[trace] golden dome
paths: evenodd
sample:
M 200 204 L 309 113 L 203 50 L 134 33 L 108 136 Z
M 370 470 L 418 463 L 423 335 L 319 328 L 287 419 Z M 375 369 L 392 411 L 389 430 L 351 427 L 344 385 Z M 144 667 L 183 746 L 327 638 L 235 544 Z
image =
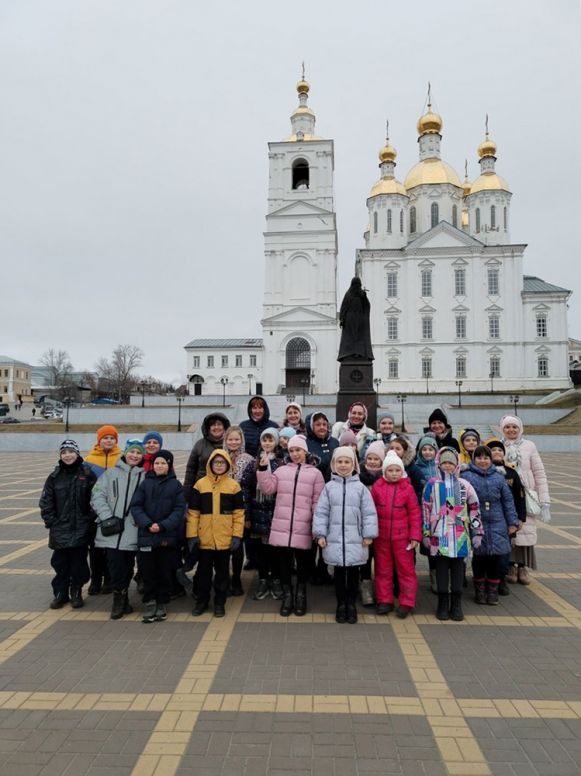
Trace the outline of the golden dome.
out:
M 292 112 L 291 116 L 304 115 L 315 116 L 314 112 L 306 105 L 300 105 Z
M 395 161 L 397 153 L 394 147 L 388 144 L 386 144 L 379 152 L 379 158 L 380 162 Z
M 475 194 L 482 191 L 495 190 L 501 190 L 509 192 L 510 191 L 508 185 L 505 180 L 493 172 L 488 172 L 480 175 L 473 183 L 471 189 L 470 194 Z
M 482 142 L 478 148 L 478 154 L 480 158 L 491 156 L 495 157 L 496 155 L 497 147 L 495 142 L 487 136 L 485 140 Z
M 440 115 L 432 112 L 428 104 L 428 111 L 418 119 L 417 126 L 418 135 L 437 133 L 440 134 L 443 126 L 443 121 Z
M 462 185 L 456 173 L 451 166 L 439 159 L 435 158 L 429 158 L 421 161 L 414 166 L 408 174 L 404 182 L 405 189 L 408 190 L 416 186 L 427 184 L 441 184 L 448 183 L 462 189 Z
M 405 187 L 393 177 L 382 177 L 373 187 L 369 194 L 369 198 L 384 194 L 399 194 L 408 197 Z
M 303 78 L 297 83 L 296 87 L 297 91 L 299 94 L 304 93 L 308 93 L 310 89 L 310 86 L 308 82 Z
M 468 196 L 471 192 L 471 185 L 470 183 L 466 178 L 463 183 L 463 195 L 464 197 Z

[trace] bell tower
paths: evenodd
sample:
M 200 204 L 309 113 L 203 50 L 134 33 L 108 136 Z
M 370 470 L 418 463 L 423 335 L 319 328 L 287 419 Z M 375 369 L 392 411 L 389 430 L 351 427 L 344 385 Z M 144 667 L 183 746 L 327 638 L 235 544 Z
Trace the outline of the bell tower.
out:
M 265 393 L 327 393 L 336 391 L 338 333 L 336 280 L 337 268 L 337 236 L 333 194 L 334 152 L 333 141 L 315 135 L 315 114 L 308 104 L 310 85 L 304 78 L 304 65 L 302 79 L 297 83 L 298 105 L 291 115 L 291 134 L 282 141 L 269 142 L 269 181 L 265 240 L 265 278 L 262 321 L 264 357 L 263 385 Z

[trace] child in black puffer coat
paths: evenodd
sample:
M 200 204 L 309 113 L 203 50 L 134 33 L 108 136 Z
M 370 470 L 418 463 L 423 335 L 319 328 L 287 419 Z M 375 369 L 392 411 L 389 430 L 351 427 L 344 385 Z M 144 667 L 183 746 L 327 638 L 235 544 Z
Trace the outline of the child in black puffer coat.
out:
M 143 622 L 161 621 L 167 619 L 166 604 L 169 602 L 175 565 L 175 549 L 183 539 L 184 533 L 186 503 L 182 487 L 173 470 L 173 453 L 162 449 L 156 453 L 152 461 L 152 468 L 135 492 L 131 504 L 131 512 L 138 527 L 138 565 L 143 581 L 143 601 L 145 606 Z

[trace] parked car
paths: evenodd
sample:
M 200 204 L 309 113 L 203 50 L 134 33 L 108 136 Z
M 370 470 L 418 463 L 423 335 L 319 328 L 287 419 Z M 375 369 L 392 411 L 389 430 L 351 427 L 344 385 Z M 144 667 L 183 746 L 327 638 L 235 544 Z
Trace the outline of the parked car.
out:
M 104 404 L 119 404 L 121 403 L 117 400 L 109 398 L 98 398 L 91 401 L 91 404 L 97 404 L 95 405 Z
M 0 420 L 0 424 L 16 424 L 21 422 L 20 420 L 14 417 L 9 416 L 7 417 L 2 417 Z
M 4 403 L 0 403 L 0 416 L 3 416 L 8 414 L 10 410 L 9 404 L 2 402 Z
M 63 413 L 59 410 L 46 410 L 43 414 L 44 418 L 47 419 L 61 419 L 61 421 L 63 417 Z

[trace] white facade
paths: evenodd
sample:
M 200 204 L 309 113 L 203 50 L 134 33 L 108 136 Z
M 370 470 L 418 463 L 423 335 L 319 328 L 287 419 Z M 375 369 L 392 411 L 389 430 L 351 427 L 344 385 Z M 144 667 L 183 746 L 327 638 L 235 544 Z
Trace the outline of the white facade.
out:
M 364 235 L 366 248 L 357 252 L 356 269 L 371 300 L 371 333 L 375 359 L 374 374 L 382 380 L 381 391 L 454 391 L 457 380 L 462 380 L 464 390 L 513 390 L 530 387 L 563 388 L 569 386 L 566 311 L 570 291 L 522 274 L 525 245 L 510 244 L 510 192 L 505 181 L 496 174 L 496 145 L 488 136 L 478 149 L 482 174 L 472 183 L 461 183 L 455 171 L 440 158 L 442 119 L 429 109 L 418 121 L 419 162 L 411 169 L 402 185 L 395 179 L 395 150 L 388 142 L 380 152 L 381 179 L 373 186 L 368 199 L 369 227 Z
M 314 134 L 315 115 L 307 105 L 309 86 L 303 79 L 297 86 L 299 105 L 291 116 L 292 135 L 282 141 L 269 143 L 269 184 L 265 239 L 265 282 L 262 320 L 264 357 L 264 392 L 270 394 L 306 386 L 312 392 L 328 393 L 336 390 L 338 367 L 336 359 L 338 343 L 336 279 L 337 265 L 337 236 L 333 197 L 334 141 L 320 138 Z
M 256 339 L 201 339 L 193 340 L 185 346 L 187 356 L 186 377 L 189 395 L 215 395 L 225 393 L 225 395 L 240 395 L 260 392 L 263 380 L 263 357 L 262 340 Z

